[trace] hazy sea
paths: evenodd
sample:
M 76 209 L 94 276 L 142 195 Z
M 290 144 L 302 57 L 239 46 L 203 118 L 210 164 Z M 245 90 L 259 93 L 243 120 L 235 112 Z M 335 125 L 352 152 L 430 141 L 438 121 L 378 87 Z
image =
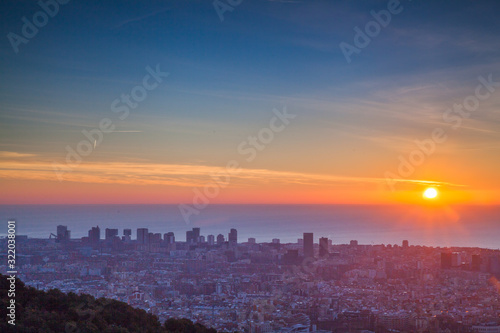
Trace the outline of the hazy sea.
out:
M 0 220 L 4 222 L 0 229 L 0 235 L 5 236 L 7 228 L 7 219 L 17 220 L 17 234 L 37 238 L 48 238 L 50 233 L 56 233 L 56 226 L 60 224 L 68 226 L 72 238 L 78 238 L 87 235 L 90 228 L 97 225 L 101 228 L 101 237 L 104 237 L 104 228 L 118 228 L 121 236 L 124 228 L 132 228 L 132 238 L 136 238 L 136 228 L 146 227 L 152 232 L 175 232 L 176 240 L 185 241 L 185 232 L 193 227 L 200 227 L 202 236 L 223 234 L 226 238 L 230 228 L 238 229 L 238 242 L 246 241 L 250 237 L 255 237 L 258 242 L 267 242 L 277 237 L 283 242 L 296 242 L 303 232 L 313 232 L 316 243 L 319 237 L 328 237 L 335 244 L 344 244 L 355 238 L 361 244 L 400 244 L 405 238 L 413 245 L 482 247 L 496 249 L 500 249 L 500 206 L 458 206 L 448 207 L 393 206 L 337 205 L 212 205 L 201 211 L 199 215 L 193 215 L 189 225 L 184 221 L 176 205 L 0 205 Z

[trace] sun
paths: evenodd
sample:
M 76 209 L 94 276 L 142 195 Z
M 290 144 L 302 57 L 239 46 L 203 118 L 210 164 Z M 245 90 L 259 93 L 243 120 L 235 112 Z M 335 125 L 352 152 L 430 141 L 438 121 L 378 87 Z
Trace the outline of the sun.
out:
M 436 188 L 430 187 L 423 192 L 423 197 L 426 199 L 434 199 L 438 196 L 438 192 Z

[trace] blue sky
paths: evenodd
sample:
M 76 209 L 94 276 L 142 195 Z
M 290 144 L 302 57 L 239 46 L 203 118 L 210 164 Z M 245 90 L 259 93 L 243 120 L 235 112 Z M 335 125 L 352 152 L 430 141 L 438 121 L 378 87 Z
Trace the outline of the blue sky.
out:
M 211 1 L 73 1 L 61 6 L 58 14 L 15 54 L 6 36 L 10 32 L 20 34 L 23 15 L 30 20 L 41 7 L 34 1 L 3 1 L 0 7 L 3 39 L 0 45 L 0 123 L 1 151 L 7 152 L 5 163 L 10 163 L 15 153 L 31 162 L 64 161 L 66 145 L 74 145 L 82 139 L 81 130 L 95 128 L 101 118 L 114 116 L 110 109 L 112 101 L 142 82 L 147 66 L 159 66 L 170 74 L 125 121 L 117 123 L 117 130 L 107 136 L 98 149 L 85 159 L 84 164 L 114 161 L 184 165 L 221 166 L 235 156 L 236 147 L 241 141 L 267 124 L 274 108 L 284 108 L 299 115 L 292 126 L 278 136 L 249 168 L 340 177 L 382 177 L 385 171 L 397 167 L 397 156 L 413 150 L 412 140 L 423 138 L 436 126 L 443 111 L 474 91 L 479 75 L 498 77 L 500 50 L 498 11 L 500 4 L 494 1 L 401 1 L 402 12 L 392 16 L 391 22 L 348 64 L 339 47 L 340 42 L 353 43 L 355 26 L 362 28 L 373 19 L 369 12 L 386 9 L 388 1 L 243 1 L 220 20 Z M 499 93 L 483 103 L 478 114 L 432 158 L 441 160 L 438 172 L 421 167 L 414 176 L 420 180 L 431 176 L 436 181 L 463 183 L 464 179 L 444 171 L 442 159 L 458 165 L 472 158 L 481 162 L 471 168 L 491 176 L 498 165 Z M 490 176 L 472 182 L 479 187 L 491 184 Z M 467 153 L 457 152 L 466 147 Z

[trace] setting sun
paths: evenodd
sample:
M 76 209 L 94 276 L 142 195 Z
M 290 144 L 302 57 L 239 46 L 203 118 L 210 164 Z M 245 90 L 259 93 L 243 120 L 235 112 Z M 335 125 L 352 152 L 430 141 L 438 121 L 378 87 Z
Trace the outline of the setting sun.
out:
M 426 199 L 433 199 L 437 197 L 438 193 L 437 189 L 430 187 L 432 188 L 428 188 L 424 191 L 423 196 Z

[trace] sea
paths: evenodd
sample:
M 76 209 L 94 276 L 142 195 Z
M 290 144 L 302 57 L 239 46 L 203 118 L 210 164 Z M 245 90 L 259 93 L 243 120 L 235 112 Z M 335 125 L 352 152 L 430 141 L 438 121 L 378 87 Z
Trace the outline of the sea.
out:
M 222 234 L 226 237 L 232 227 L 238 230 L 238 242 L 244 242 L 252 236 L 258 242 L 269 242 L 276 238 L 282 243 L 296 243 L 305 231 L 314 233 L 315 243 L 321 237 L 326 237 L 332 240 L 333 244 L 346 244 L 355 239 L 361 244 L 401 244 L 403 240 L 408 240 L 411 245 L 420 245 L 438 247 L 474 247 L 500 249 L 500 206 L 426 206 L 386 205 L 210 205 L 187 220 L 183 218 L 178 205 L 0 205 L 0 221 L 4 221 L 0 228 L 0 236 L 5 236 L 7 232 L 7 220 L 12 219 L 16 220 L 16 235 L 26 235 L 32 238 L 49 238 L 51 233 L 56 234 L 57 225 L 66 225 L 71 232 L 71 238 L 78 238 L 88 235 L 88 230 L 94 226 L 100 226 L 102 239 L 106 228 L 118 228 L 120 236 L 125 228 L 132 228 L 132 239 L 136 238 L 136 228 L 148 228 L 150 232 L 159 233 L 174 232 L 177 241 L 185 241 L 186 231 L 194 227 L 200 227 L 202 236 Z

